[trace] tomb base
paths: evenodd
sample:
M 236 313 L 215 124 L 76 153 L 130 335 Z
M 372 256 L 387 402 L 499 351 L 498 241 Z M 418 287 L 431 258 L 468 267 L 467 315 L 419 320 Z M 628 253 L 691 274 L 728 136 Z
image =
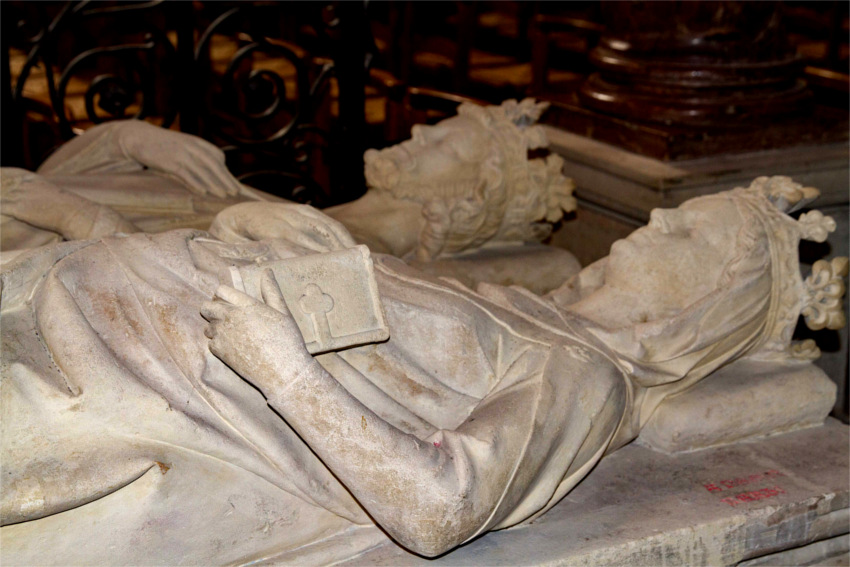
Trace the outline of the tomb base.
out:
M 559 504 L 529 525 L 488 534 L 434 561 L 408 553 L 389 541 L 343 564 L 364 566 L 449 565 L 712 565 L 813 564 L 846 565 L 850 526 L 848 471 L 850 428 L 830 418 L 825 425 L 745 443 L 686 453 L 666 454 L 633 443 L 607 457 Z
M 829 144 L 846 140 L 848 135 L 848 115 L 847 110 L 816 104 L 807 112 L 794 111 L 791 107 L 798 103 L 793 94 L 788 100 L 789 106 L 773 117 L 762 116 L 761 120 L 752 120 L 766 100 L 757 96 L 752 99 L 747 118 L 723 115 L 723 99 L 718 98 L 714 114 L 705 114 L 698 116 L 705 123 L 701 125 L 688 124 L 688 115 L 699 113 L 686 111 L 670 116 L 669 123 L 641 121 L 595 110 L 580 102 L 575 93 L 547 93 L 546 98 L 552 105 L 545 118 L 547 124 L 576 134 L 667 162 L 693 159 L 708 156 L 720 156 L 735 152 L 743 153 L 761 150 L 802 147 L 820 144 Z M 657 118 L 667 112 L 675 111 L 674 96 L 642 105 L 643 119 Z M 627 93 L 625 100 L 640 98 L 636 93 Z M 599 92 L 597 96 L 604 98 L 604 92 Z

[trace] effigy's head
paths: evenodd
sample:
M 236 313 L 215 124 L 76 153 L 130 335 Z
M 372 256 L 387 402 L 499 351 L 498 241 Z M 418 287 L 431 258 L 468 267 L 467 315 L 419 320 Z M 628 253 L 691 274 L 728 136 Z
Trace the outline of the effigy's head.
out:
M 534 124 L 549 104 L 526 99 L 521 102 L 510 100 L 499 106 L 482 106 L 466 103 L 459 106 L 458 115 L 432 126 L 418 125 L 413 127 L 411 139 L 383 150 L 368 150 L 364 155 L 366 179 L 370 189 L 398 199 L 422 203 L 426 226 L 420 238 L 417 256 L 424 260 L 477 247 L 488 241 L 510 241 L 539 240 L 549 235 L 552 224 L 575 207 L 572 182 L 561 174 L 562 160 L 556 156 L 529 159 L 528 151 L 548 146 L 544 130 Z
M 819 191 L 793 182 L 789 177 L 758 177 L 750 186 L 690 200 L 676 209 L 652 211 L 650 223 L 614 245 L 605 265 L 604 283 L 639 298 L 646 308 L 645 316 L 632 323 L 627 333 L 620 331 L 609 336 L 612 346 L 634 362 L 653 370 L 645 376 L 649 385 L 700 368 L 703 375 L 738 356 L 777 360 L 817 358 L 819 351 L 812 340 L 793 345 L 791 339 L 798 317 L 802 314 L 810 328 L 840 328 L 846 323 L 841 303 L 848 266 L 847 257 L 814 263 L 812 275 L 804 281 L 800 273 L 798 246 L 801 239 L 823 242 L 835 226 L 834 220 L 814 209 L 795 219 L 787 214 L 804 206 L 818 196 Z

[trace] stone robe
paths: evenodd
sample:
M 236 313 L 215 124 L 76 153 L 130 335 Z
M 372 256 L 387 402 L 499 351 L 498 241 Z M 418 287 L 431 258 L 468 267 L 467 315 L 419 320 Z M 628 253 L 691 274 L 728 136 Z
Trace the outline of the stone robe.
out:
M 199 307 L 218 287 L 217 270 L 230 265 L 273 260 L 298 253 L 281 241 L 225 245 L 198 231 L 184 230 L 154 235 L 140 234 L 44 247 L 17 257 L 5 267 L 2 282 L 2 362 L 3 564 L 177 564 L 244 563 L 263 559 L 286 563 L 331 563 L 387 541 L 357 501 L 255 388 L 209 352 Z M 490 508 L 474 535 L 527 521 L 551 507 L 590 470 L 606 450 L 631 402 L 630 385 L 604 348 L 574 322 L 549 312 L 551 326 L 449 282 L 427 277 L 391 257 L 375 256 L 376 275 L 391 334 L 390 341 L 318 356 L 321 364 L 356 398 L 410 438 L 442 448 L 457 468 L 469 471 L 470 496 Z M 494 463 L 509 463 L 501 475 L 490 474 Z M 393 506 L 390 481 L 385 505 Z

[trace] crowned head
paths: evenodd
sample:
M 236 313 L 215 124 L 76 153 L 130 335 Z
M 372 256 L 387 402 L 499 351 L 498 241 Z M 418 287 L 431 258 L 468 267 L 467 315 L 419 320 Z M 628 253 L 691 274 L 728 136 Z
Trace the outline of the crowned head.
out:
M 787 177 L 758 177 L 750 186 L 687 201 L 677 209 L 652 211 L 650 224 L 612 246 L 610 256 L 601 264 L 596 288 L 575 304 L 574 310 L 599 324 L 599 332 L 651 384 L 708 372 L 734 358 L 745 355 L 763 359 L 814 358 L 818 353 L 812 342 L 793 345 L 790 338 L 801 313 L 812 328 L 840 328 L 845 322 L 840 300 L 845 288 L 841 277 L 847 273 L 847 258 L 816 263 L 811 277 L 805 281 L 801 278 L 797 247 L 801 239 L 823 241 L 835 226 L 834 220 L 814 210 L 795 219 L 788 214 L 804 206 L 818 196 L 818 190 L 797 184 Z
M 510 100 L 499 106 L 481 106 L 469 103 L 460 105 L 457 115 L 432 126 L 418 125 L 413 127 L 411 139 L 383 150 L 368 150 L 364 155 L 366 179 L 371 191 L 386 193 L 388 197 L 421 203 L 426 221 L 417 255 L 423 260 L 476 247 L 487 241 L 538 240 L 548 235 L 552 223 L 560 219 L 564 210 L 573 210 L 572 183 L 560 173 L 562 161 L 554 155 L 544 159 L 529 159 L 529 150 L 547 147 L 545 132 L 535 123 L 549 104 L 526 99 L 521 102 Z

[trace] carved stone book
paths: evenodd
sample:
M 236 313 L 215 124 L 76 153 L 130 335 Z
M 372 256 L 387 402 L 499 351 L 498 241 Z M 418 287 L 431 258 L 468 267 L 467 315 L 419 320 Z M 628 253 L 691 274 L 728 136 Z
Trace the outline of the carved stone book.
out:
M 359 345 L 384 341 L 389 338 L 389 331 L 377 289 L 372 260 L 367 246 L 360 245 L 346 250 L 285 259 L 258 265 L 231 267 L 222 281 L 255 298 L 261 298 L 260 279 L 266 269 L 272 270 L 288 307 L 302 334 L 309 352 L 313 354 L 339 350 Z

